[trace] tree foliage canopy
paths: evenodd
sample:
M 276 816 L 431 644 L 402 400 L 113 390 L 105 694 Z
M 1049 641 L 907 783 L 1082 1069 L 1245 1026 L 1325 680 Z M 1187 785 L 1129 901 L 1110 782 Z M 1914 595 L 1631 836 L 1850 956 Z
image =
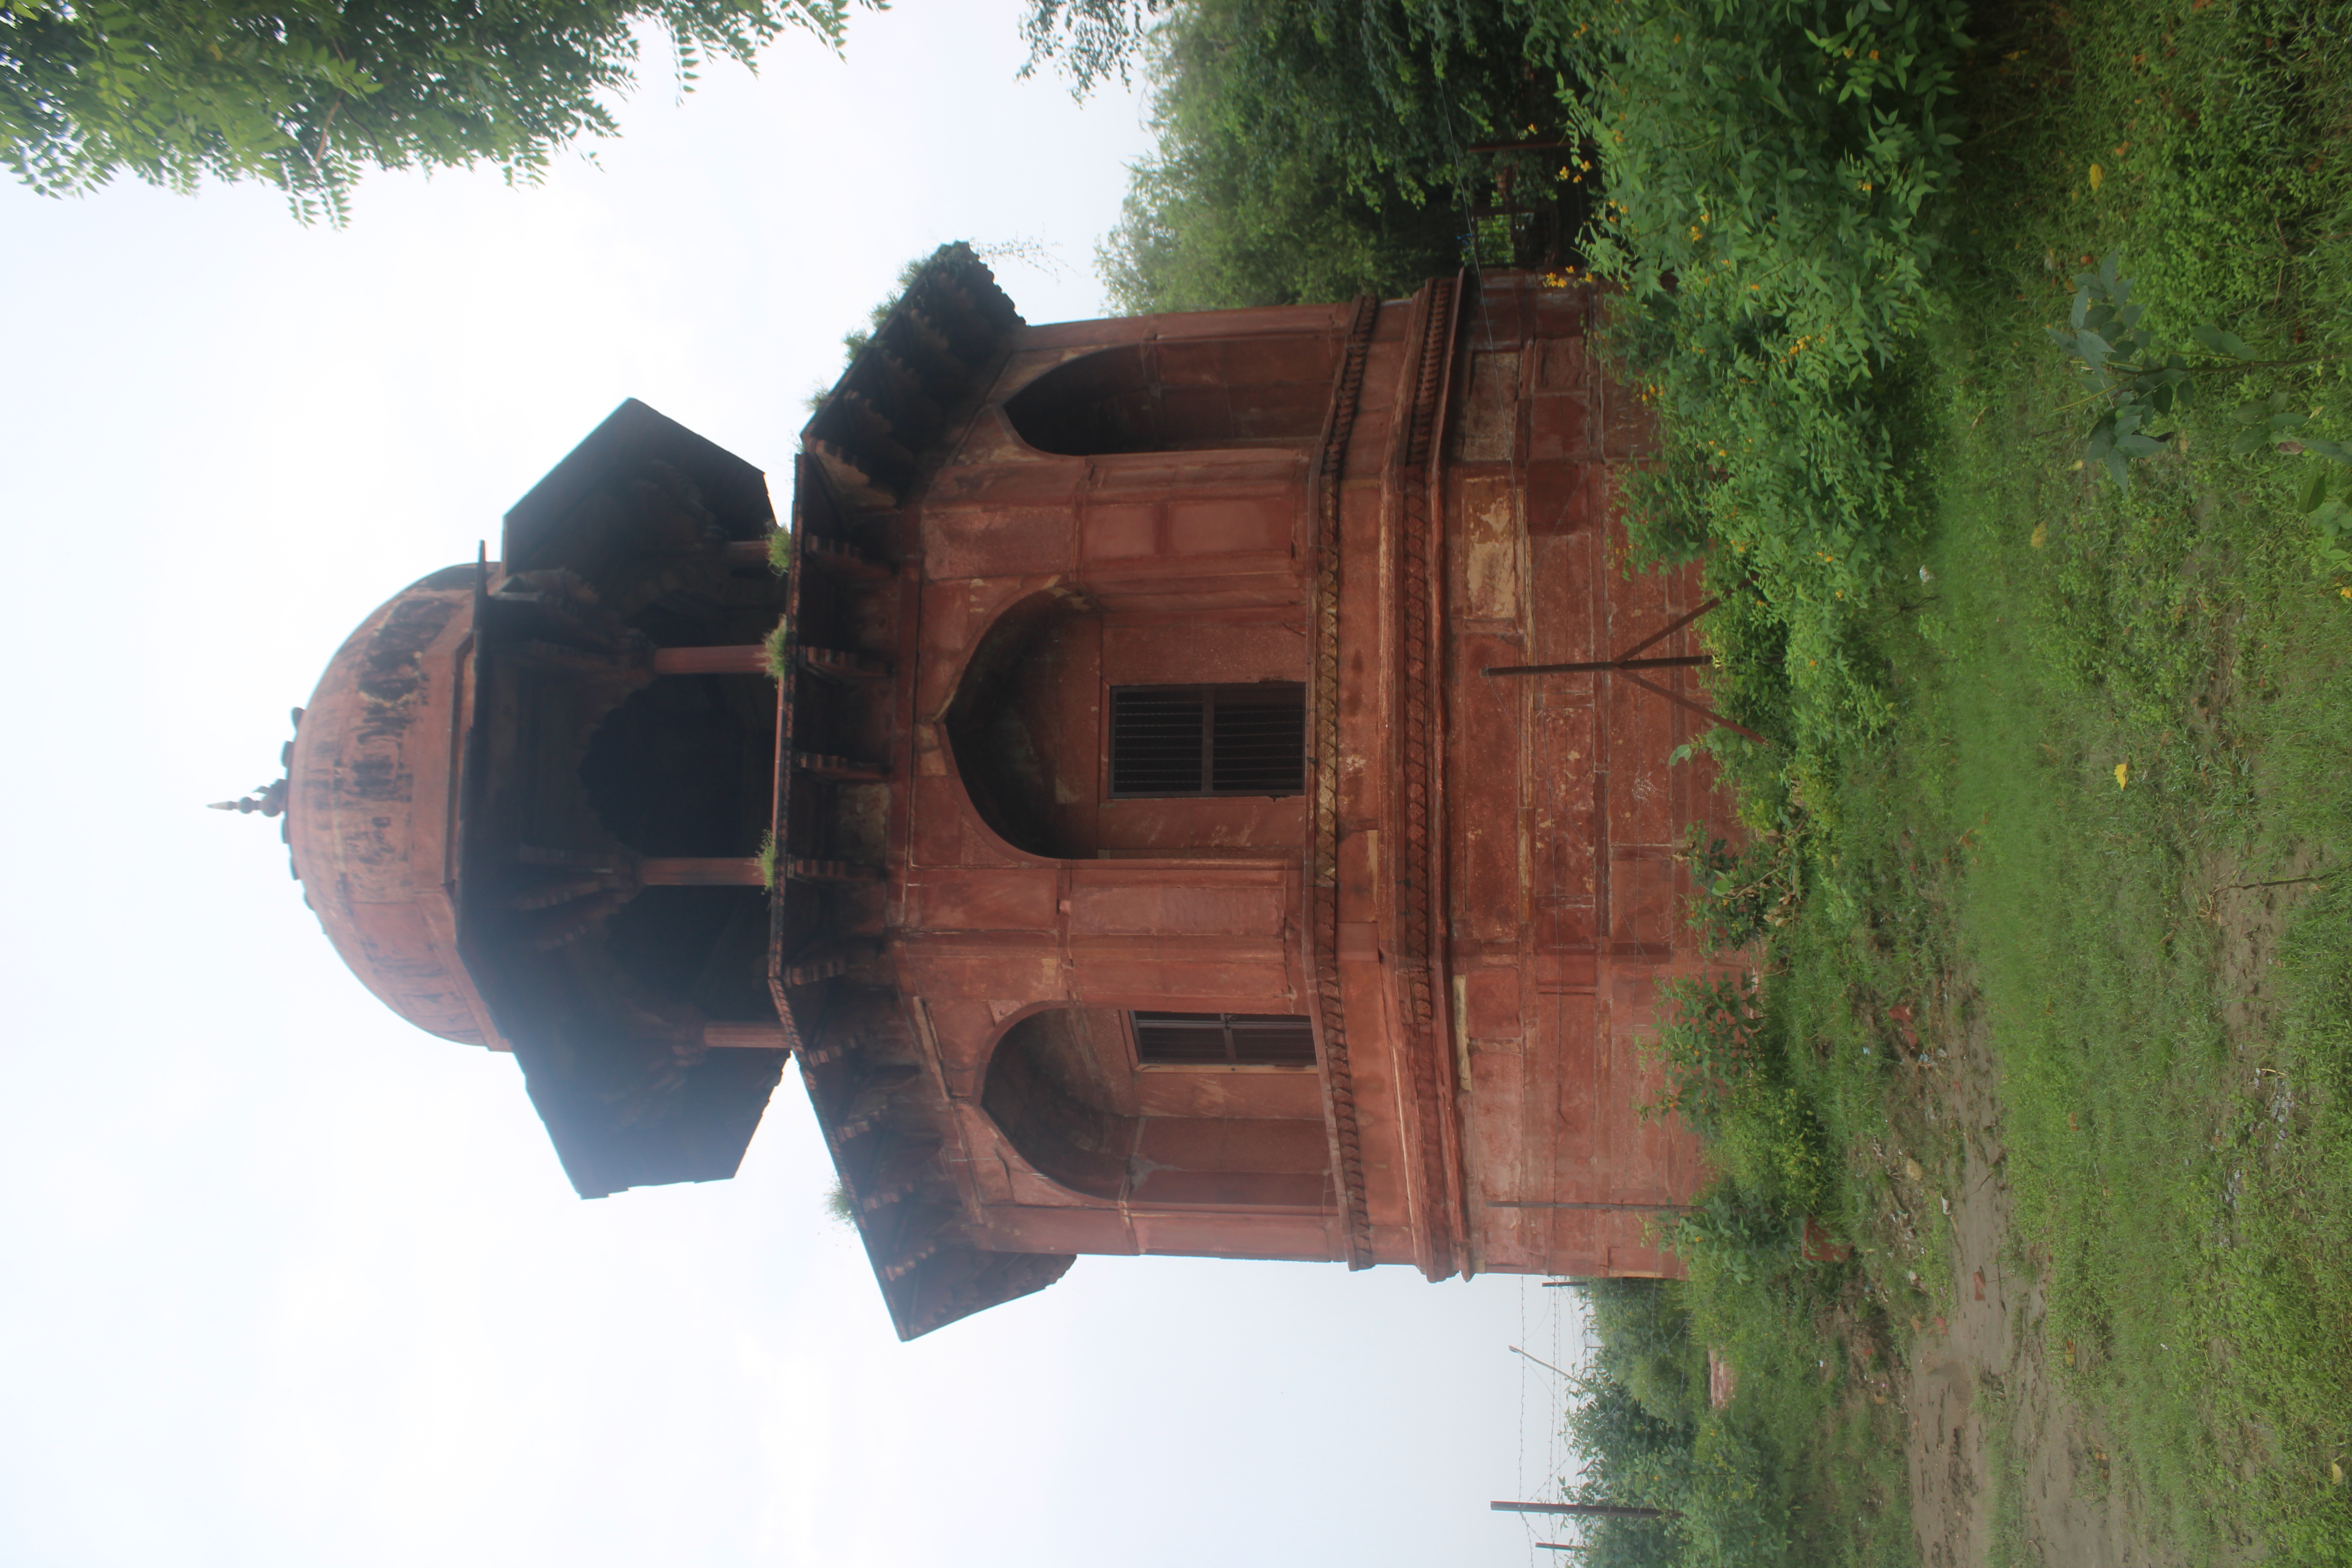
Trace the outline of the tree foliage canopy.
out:
M 1071 79 L 1075 95 L 1083 98 L 1100 83 L 1116 78 L 1123 83 L 1131 79 L 1131 65 L 1144 48 L 1155 18 L 1170 11 L 1176 0 L 1031 0 L 1031 11 L 1021 30 L 1032 52 L 1020 75 L 1026 78 L 1049 60 Z
M 803 27 L 837 48 L 849 0 L 285 0 L 258 4 L 215 0 L 0 0 L 0 161 L 33 188 L 53 195 L 94 189 L 124 174 L 184 192 L 204 177 L 263 180 L 282 189 L 303 218 L 343 217 L 350 186 L 365 167 L 437 169 L 491 162 L 513 179 L 536 179 L 554 153 L 580 137 L 615 134 L 609 100 L 634 85 L 640 26 L 667 35 L 682 89 L 713 55 L 751 64 L 758 48 L 789 27 Z
M 1531 105 L 1555 121 L 1549 84 L 1526 68 L 1523 25 L 1507 0 L 1192 0 L 1167 9 L 1145 46 L 1158 146 L 1136 170 L 1121 221 L 1103 245 L 1099 263 L 1119 306 L 1136 311 L 1282 303 L 1400 291 L 1458 265 L 1465 217 L 1460 197 L 1473 174 L 1469 145 L 1518 126 Z M 1056 58 L 1083 91 L 1117 68 L 1109 50 L 1134 39 L 1158 8 L 1141 0 L 1038 0 L 1029 25 L 1035 58 Z

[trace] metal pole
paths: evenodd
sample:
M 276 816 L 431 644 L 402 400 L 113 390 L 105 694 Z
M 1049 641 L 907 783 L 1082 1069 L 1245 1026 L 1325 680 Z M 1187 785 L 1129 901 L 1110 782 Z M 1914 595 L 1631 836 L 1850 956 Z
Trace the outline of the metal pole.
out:
M 1595 1208 L 1602 1213 L 1691 1213 L 1690 1204 L 1549 1204 L 1542 1199 L 1486 1199 L 1486 1208 Z
M 1508 1346 L 1507 1348 L 1559 1376 L 1566 1378 L 1570 1375 L 1556 1366 L 1535 1356 L 1517 1346 Z
M 1528 1209 L 1615 1212 L 1660 1212 L 1677 1213 L 1691 1212 L 1691 1205 L 1651 1203 L 1567 1202 L 1531 1200 L 1486 1200 L 1484 1206 L 1490 1209 Z
M 1628 669 L 1621 668 L 1615 672 L 1633 683 L 1721 726 L 1731 730 L 1762 745 L 1770 745 L 1769 742 L 1758 733 L 1725 718 L 1702 705 L 1643 678 Z
M 1713 663 L 1707 656 L 1644 658 L 1634 657 L 1693 623 L 1719 605 L 1718 598 L 1710 598 L 1611 660 L 1507 667 L 1485 667 L 1482 673 L 1486 677 L 1581 673 L 1615 675 L 1761 745 L 1770 746 L 1771 742 L 1753 731 L 1727 719 L 1701 704 L 1643 678 L 1636 670 L 1697 667 Z
M 1635 657 L 1697 620 L 1720 605 L 1720 598 L 1712 597 L 1609 661 L 1526 667 L 1500 667 L 1485 670 L 1486 675 L 1574 672 L 1663 665 L 1696 665 L 1709 662 L 1704 658 L 1642 660 Z
M 1710 597 L 1689 612 L 1621 655 L 1620 663 L 1628 660 L 1700 618 L 1720 605 L 1719 597 Z
M 1679 656 L 1511 667 L 1488 667 L 1482 671 L 1486 676 L 1523 676 L 1561 673 L 1616 672 L 1634 668 L 1693 668 L 1711 663 L 1708 656 Z
M 1490 1510 L 1494 1511 L 1565 1515 L 1587 1517 L 1657 1519 L 1681 1517 L 1679 1510 L 1602 1504 L 1555 1503 L 1498 1500 L 1490 1502 Z

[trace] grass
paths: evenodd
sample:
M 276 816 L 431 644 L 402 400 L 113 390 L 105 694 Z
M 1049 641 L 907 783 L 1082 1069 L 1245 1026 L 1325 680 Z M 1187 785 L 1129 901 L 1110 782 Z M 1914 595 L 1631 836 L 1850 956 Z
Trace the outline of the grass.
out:
M 2279 916 L 2263 889 L 2232 887 L 2344 862 L 2352 842 L 2341 784 L 2328 782 L 2352 728 L 2345 614 L 2311 584 L 2296 535 L 2258 482 L 2242 494 L 2181 461 L 2147 476 L 2129 502 L 2067 473 L 2024 474 L 1994 436 L 1958 448 L 1956 475 L 1979 483 L 1947 517 L 1942 679 L 1907 731 L 1945 730 L 1951 742 L 1940 765 L 1909 773 L 1917 815 L 1976 826 L 1973 858 L 1957 889 L 1953 947 L 1973 971 L 1999 1056 L 2019 1253 L 2049 1268 L 2052 1333 L 2084 1346 L 2078 1389 L 2107 1415 L 2126 1469 L 2156 1512 L 2152 1526 L 2198 1556 L 2256 1537 L 2292 1562 L 2344 1561 L 2352 1517 L 2326 1468 L 2349 1434 L 2352 1281 L 2341 1260 L 2352 1195 L 2341 1095 L 2352 1032 L 2342 985 L 2350 906 L 2331 889 Z M 2275 921 L 2285 951 L 2275 966 L 2263 937 Z
M 2344 352 L 2352 177 L 2336 138 L 2352 40 L 2316 6 L 2104 5 L 2020 14 L 1994 48 L 2024 93 L 2060 96 L 1983 162 L 1962 208 L 1974 221 L 1949 321 L 1931 338 L 1944 404 L 1933 565 L 1940 602 L 1913 619 L 1921 681 L 1878 791 L 1882 815 L 1970 836 L 1942 939 L 1974 975 L 1998 1056 L 2015 1217 L 2011 1250 L 2049 1269 L 2051 1335 L 2084 1346 L 2074 1390 L 2101 1412 L 2152 1534 L 2197 1562 L 2251 1545 L 2292 1563 L 2352 1561 L 2352 1510 L 2334 1466 L 2352 1432 L 2352 1150 L 2344 1094 L 2352 1060 L 2352 889 L 2328 879 L 2269 889 L 2234 886 L 2324 872 L 2352 858 L 2352 605 L 2312 561 L 2313 534 L 2292 499 L 2313 458 L 2221 459 L 2227 397 L 2191 410 L 2185 452 L 2146 462 L 2129 496 L 2076 467 L 2069 382 L 2030 329 L 2054 316 L 2080 258 L 2122 249 L 2156 320 L 2174 333 L 2219 321 L 2280 358 Z M 2339 436 L 2340 366 L 2252 375 L 2239 396 L 2284 390 Z
M 2284 391 L 2328 439 L 2343 440 L 2352 330 L 2351 15 L 2311 4 L 2098 2 L 1979 13 L 1957 102 L 1969 121 L 1917 331 L 1876 376 L 1887 395 L 1866 424 L 1896 464 L 1874 575 L 1817 574 L 1832 604 L 1790 606 L 1807 579 L 1780 571 L 1780 605 L 1722 617 L 1720 691 L 1743 722 L 1806 734 L 1795 754 L 1729 753 L 1747 817 L 1798 896 L 1762 942 L 1772 1086 L 1709 1133 L 1726 1194 L 1790 1221 L 1801 1205 L 1861 1250 L 1846 1265 L 1733 1268 L 1701 1241 L 1689 1285 L 1668 1289 L 1698 1341 L 1727 1349 L 1741 1373 L 1738 1424 L 1759 1487 L 1787 1500 L 1795 1534 L 1720 1560 L 1899 1561 L 1912 1551 L 1885 1416 L 1856 1350 L 1933 1306 L 1948 1239 L 1915 1189 L 1958 1166 L 1958 1132 L 1928 1075 L 1897 1065 L 1912 1008 L 1958 978 L 1997 1057 L 2016 1263 L 2048 1280 L 2048 1337 L 2081 1347 L 2066 1391 L 2096 1411 L 2150 1542 L 2184 1561 L 2352 1562 L 2352 594 L 2315 556 L 2296 498 L 2319 458 L 2222 457 L 2233 403 Z M 2261 371 L 2186 414 L 2177 450 L 2139 464 L 2128 496 L 2077 462 L 2094 413 L 2040 329 L 2063 318 L 2075 269 L 2118 248 L 2162 336 L 2211 321 L 2300 369 Z M 1993 1542 L 2006 1561 L 2032 1561 L 2011 1435 L 1995 1426 Z M 1737 466 L 1736 447 L 1685 405 L 1669 458 L 1702 479 Z M 1738 533 L 1700 510 L 1719 579 Z M 1787 1175 L 1809 1147 L 1824 1154 L 1809 1190 Z

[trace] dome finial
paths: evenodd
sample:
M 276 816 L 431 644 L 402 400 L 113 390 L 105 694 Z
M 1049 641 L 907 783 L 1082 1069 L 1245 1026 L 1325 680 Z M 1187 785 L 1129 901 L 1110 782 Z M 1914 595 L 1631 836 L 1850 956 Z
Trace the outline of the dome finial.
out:
M 210 809 L 250 814 L 257 812 L 266 816 L 277 816 L 284 814 L 289 788 L 289 780 L 282 778 L 256 789 L 250 795 L 240 799 L 208 803 Z
M 286 812 L 290 786 L 290 775 L 255 788 L 254 792 L 243 799 L 208 803 L 210 809 L 250 814 L 257 812 L 266 816 L 278 817 Z M 294 745 L 290 740 L 281 748 L 280 765 L 290 770 Z M 305 710 L 297 706 L 290 712 L 291 726 L 299 732 Z

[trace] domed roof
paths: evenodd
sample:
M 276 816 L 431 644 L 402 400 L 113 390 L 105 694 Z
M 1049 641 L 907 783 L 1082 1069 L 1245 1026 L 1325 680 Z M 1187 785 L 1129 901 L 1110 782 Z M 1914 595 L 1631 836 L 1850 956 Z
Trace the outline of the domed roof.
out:
M 470 653 L 478 567 L 468 563 L 436 572 L 404 589 L 369 616 L 334 655 L 301 717 L 289 763 L 287 817 L 295 871 L 331 943 L 364 985 L 402 1017 L 439 1037 L 504 1050 L 511 1047 L 499 1035 L 458 954 L 455 903 L 460 760 L 470 719 Z

